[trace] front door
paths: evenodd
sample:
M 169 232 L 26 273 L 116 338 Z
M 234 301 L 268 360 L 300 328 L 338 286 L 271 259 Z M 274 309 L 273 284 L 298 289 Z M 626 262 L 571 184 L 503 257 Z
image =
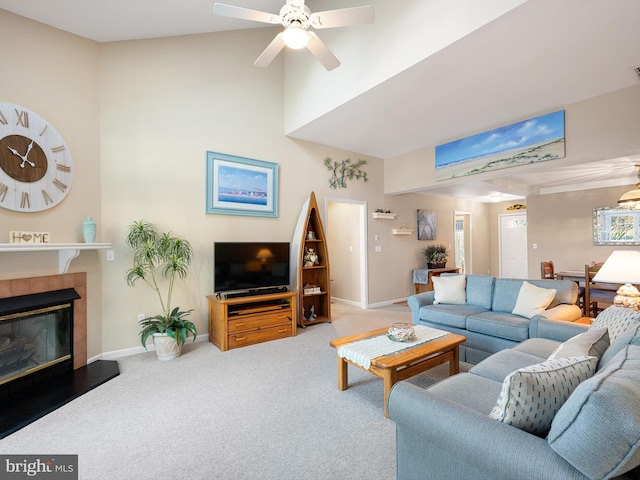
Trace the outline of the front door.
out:
M 518 213 L 516 214 L 503 214 L 499 216 L 499 223 L 500 227 L 499 236 L 500 262 L 500 278 L 528 278 L 527 237 L 527 218 L 526 213 Z

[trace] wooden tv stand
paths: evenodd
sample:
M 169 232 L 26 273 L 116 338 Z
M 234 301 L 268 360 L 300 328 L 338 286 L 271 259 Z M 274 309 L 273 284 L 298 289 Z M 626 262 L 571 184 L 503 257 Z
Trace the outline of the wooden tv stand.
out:
M 225 299 L 213 295 L 207 296 L 209 305 L 209 340 L 222 351 L 277 339 L 296 335 L 297 314 L 295 292 L 285 292 L 273 294 L 258 295 Z

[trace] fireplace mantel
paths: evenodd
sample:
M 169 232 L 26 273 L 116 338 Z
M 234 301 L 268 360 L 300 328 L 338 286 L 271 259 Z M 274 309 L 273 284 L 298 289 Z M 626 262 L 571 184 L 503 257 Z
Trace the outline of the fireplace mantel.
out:
M 19 252 L 54 251 L 58 251 L 59 274 L 63 274 L 67 273 L 71 260 L 77 257 L 81 250 L 90 250 L 105 249 L 113 247 L 111 243 L 59 243 L 37 244 L 16 244 L 0 243 L 0 253 Z

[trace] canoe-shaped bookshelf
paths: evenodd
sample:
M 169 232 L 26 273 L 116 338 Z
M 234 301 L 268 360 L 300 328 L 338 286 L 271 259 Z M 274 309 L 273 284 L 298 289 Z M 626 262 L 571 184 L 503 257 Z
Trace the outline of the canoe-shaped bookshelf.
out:
M 331 321 L 330 300 L 330 270 L 327 244 L 315 196 L 312 191 L 310 197 L 303 205 L 294 234 L 291 251 L 291 262 L 293 271 L 291 278 L 296 280 L 294 287 L 298 294 L 298 325 L 304 328 L 308 325 Z

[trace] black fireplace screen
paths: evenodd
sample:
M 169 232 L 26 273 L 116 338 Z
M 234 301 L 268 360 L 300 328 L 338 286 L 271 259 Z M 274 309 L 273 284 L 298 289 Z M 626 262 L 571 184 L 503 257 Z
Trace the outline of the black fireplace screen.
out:
M 27 312 L 0 317 L 0 384 L 4 383 L 32 372 L 63 361 L 69 359 L 71 355 L 71 321 L 72 304 L 64 304 Z
M 48 375 L 72 365 L 73 349 L 73 301 L 81 298 L 74 289 L 59 290 L 0 299 L 0 387 L 0 392 L 9 393 L 3 387 L 17 384 L 12 380 L 34 378 L 33 373 L 40 372 L 37 378 L 45 378 L 42 374 Z

